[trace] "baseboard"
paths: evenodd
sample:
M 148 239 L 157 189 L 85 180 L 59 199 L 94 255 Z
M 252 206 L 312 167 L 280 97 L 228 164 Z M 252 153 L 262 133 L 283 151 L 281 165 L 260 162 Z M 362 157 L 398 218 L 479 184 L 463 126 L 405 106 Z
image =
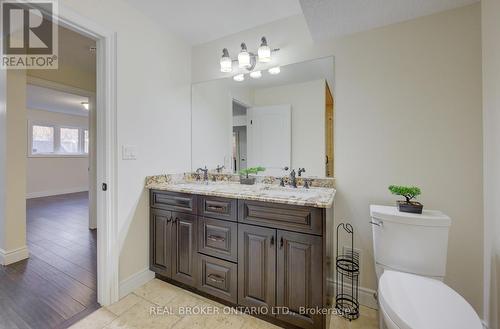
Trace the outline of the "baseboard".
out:
M 363 287 L 359 287 L 359 291 L 358 300 L 360 304 L 361 305 L 374 309 L 378 309 L 378 303 L 375 297 L 374 296 L 376 292 L 377 291 L 367 288 Z M 335 280 L 329 279 L 327 280 L 328 284 L 328 288 L 331 296 L 334 296 L 335 288 Z M 343 285 L 346 287 L 350 287 L 350 285 L 346 284 Z
M 9 265 L 28 258 L 29 256 L 29 251 L 26 245 L 23 247 L 12 250 L 6 251 L 0 248 L 0 265 Z
M 84 192 L 88 191 L 88 187 L 79 187 L 75 188 L 71 188 L 63 189 L 51 190 L 27 193 L 26 198 L 27 199 L 37 198 L 51 196 L 66 194 L 82 192 Z
M 155 276 L 154 272 L 151 271 L 147 268 L 132 275 L 119 283 L 119 294 L 120 298 L 121 298 L 132 292 L 141 286 L 153 279 Z

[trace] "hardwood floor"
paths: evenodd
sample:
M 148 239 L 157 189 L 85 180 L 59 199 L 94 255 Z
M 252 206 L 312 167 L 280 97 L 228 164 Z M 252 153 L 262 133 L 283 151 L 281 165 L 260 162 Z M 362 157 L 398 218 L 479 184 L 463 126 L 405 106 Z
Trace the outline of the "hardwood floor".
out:
M 100 307 L 97 303 L 96 252 L 97 241 L 96 230 L 88 230 L 88 192 L 79 193 L 32 199 L 27 200 L 27 241 L 30 254 L 30 259 L 6 266 L 0 266 L 0 329 L 43 329 L 66 328 Z

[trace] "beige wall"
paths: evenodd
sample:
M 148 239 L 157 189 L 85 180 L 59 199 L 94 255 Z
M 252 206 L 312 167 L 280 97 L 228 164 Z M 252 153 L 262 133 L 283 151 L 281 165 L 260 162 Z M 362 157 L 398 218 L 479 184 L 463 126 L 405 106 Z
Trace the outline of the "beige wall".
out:
M 489 324 L 489 329 L 496 329 L 500 328 L 500 216 L 500 134 L 500 10 L 500 0 L 482 0 L 482 30 L 483 52 L 483 106 L 484 138 L 484 190 L 485 240 L 484 303 L 484 318 Z
M 118 206 L 117 213 L 121 250 L 119 264 L 119 279 L 122 281 L 148 268 L 149 264 L 149 237 L 148 196 L 144 186 L 145 176 L 169 172 L 182 172 L 190 169 L 190 47 L 131 6 L 120 0 L 61 0 L 60 4 L 117 34 L 117 134 L 119 157 L 117 165 L 118 193 Z M 135 145 L 137 150 L 137 161 L 121 161 L 121 145 Z
M 255 106 L 277 105 L 290 104 L 292 109 L 292 167 L 297 168 L 302 167 L 307 169 L 306 175 L 319 176 L 325 176 L 325 80 L 312 81 L 269 88 L 259 88 L 254 90 L 254 102 Z
M 0 249 L 7 253 L 26 247 L 26 213 L 25 204 L 26 182 L 25 172 L 26 144 L 26 123 L 25 119 L 26 115 L 25 105 L 26 83 L 26 76 L 25 71 L 19 70 L 11 70 L 6 72 L 3 78 L 6 84 L 1 86 L 5 89 L 5 97 L 6 101 L 0 119 L 2 122 L 2 143 L 1 152 L 2 172 L 0 180 L 4 189 L 2 196 L 0 220 Z M 0 251 L 0 261 L 2 261 L 2 256 Z M 27 256 L 26 251 L 23 256 Z
M 334 54 L 335 58 L 335 87 L 336 107 L 335 130 L 335 173 L 338 191 L 335 204 L 335 219 L 352 221 L 356 231 L 356 245 L 363 251 L 362 278 L 361 286 L 376 289 L 376 278 L 373 270 L 371 228 L 368 224 L 370 204 L 394 204 L 395 199 L 387 190 L 388 184 L 416 184 L 422 188 L 423 194 L 420 200 L 429 209 L 439 209 L 450 215 L 453 220 L 450 235 L 446 282 L 464 296 L 478 311 L 482 313 L 483 260 L 481 75 L 481 28 L 480 5 L 476 4 L 451 11 L 315 44 L 311 40 L 304 19 L 300 16 L 289 18 L 195 47 L 192 54 L 192 81 L 201 81 L 222 76 L 216 64 L 222 48 L 229 46 L 231 53 L 236 54 L 241 40 L 256 46 L 260 37 L 265 34 L 272 46 L 281 48 L 276 62 L 282 65 Z
M 26 189 L 27 197 L 37 197 L 84 191 L 88 191 L 89 175 L 89 163 L 88 156 L 78 157 L 31 157 L 27 156 L 27 185 Z M 45 123 L 71 127 L 78 127 L 88 129 L 88 117 L 46 111 L 42 110 L 28 109 L 27 114 L 27 121 L 34 123 Z

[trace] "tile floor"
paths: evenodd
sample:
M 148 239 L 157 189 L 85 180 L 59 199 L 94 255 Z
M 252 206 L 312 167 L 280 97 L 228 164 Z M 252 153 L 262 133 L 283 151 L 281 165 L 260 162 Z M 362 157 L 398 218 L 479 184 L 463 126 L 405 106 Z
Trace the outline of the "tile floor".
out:
M 140 329 L 171 328 L 175 329 L 186 328 L 192 329 L 203 328 L 229 328 L 234 329 L 269 328 L 279 328 L 271 324 L 248 315 L 222 315 L 193 315 L 165 314 L 151 314 L 151 308 L 164 311 L 166 305 L 172 310 L 177 310 L 179 306 L 203 306 L 222 309 L 223 305 L 159 280 L 154 279 L 114 304 L 96 311 L 71 327 L 73 329 Z M 377 311 L 367 308 L 361 308 L 361 318 L 351 322 L 336 316 L 332 317 L 330 328 L 335 329 L 378 329 Z

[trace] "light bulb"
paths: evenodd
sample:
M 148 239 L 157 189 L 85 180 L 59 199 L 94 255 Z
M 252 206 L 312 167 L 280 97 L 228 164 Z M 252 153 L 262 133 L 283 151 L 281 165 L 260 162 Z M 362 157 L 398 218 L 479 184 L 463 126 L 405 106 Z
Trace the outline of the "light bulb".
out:
M 280 73 L 280 67 L 278 66 L 274 67 L 273 67 L 268 70 L 268 71 L 271 75 L 275 75 Z
M 241 69 L 247 68 L 251 66 L 251 62 L 250 55 L 247 50 L 245 43 L 242 43 L 241 46 L 241 51 L 238 55 L 238 58 L 239 68 L 243 68 Z
M 220 60 L 220 71 L 225 73 L 232 72 L 232 61 L 229 55 L 227 48 L 224 48 L 223 50 L 223 54 Z
M 237 75 L 236 75 L 233 77 L 234 81 L 240 82 L 244 81 L 245 77 L 244 79 L 244 74 L 239 74 Z
M 250 77 L 256 79 L 258 79 L 262 77 L 262 75 L 261 71 L 254 71 L 250 72 Z
M 258 58 L 259 62 L 270 62 L 271 60 L 271 48 L 267 45 L 267 41 L 265 37 L 262 37 L 261 41 L 262 41 L 261 45 L 258 49 Z

